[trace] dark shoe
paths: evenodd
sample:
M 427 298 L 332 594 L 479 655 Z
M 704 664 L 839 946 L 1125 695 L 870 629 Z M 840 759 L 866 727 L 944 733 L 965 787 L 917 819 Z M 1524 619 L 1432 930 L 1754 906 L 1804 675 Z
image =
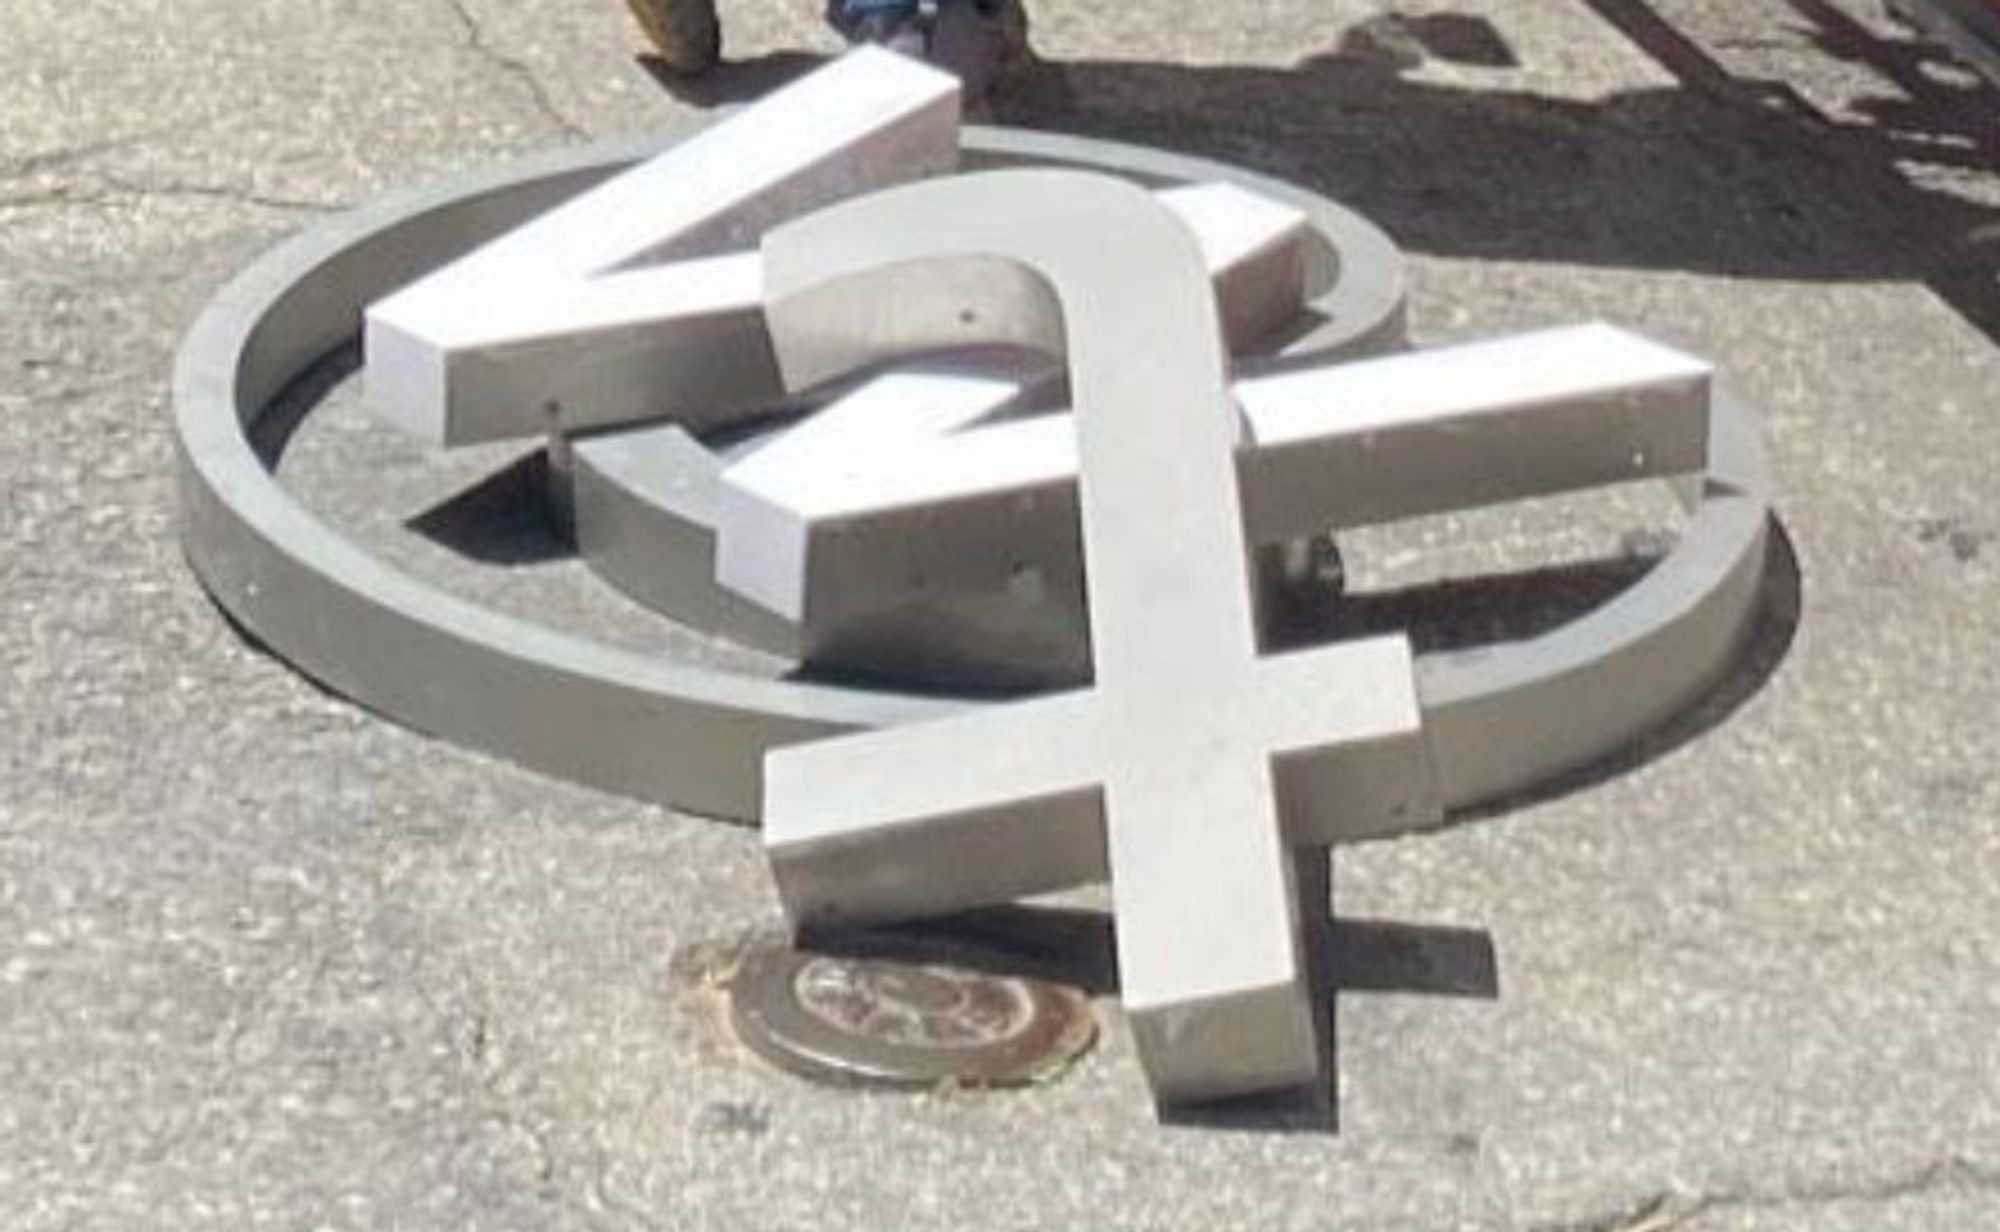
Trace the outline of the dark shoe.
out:
M 854 44 L 874 44 L 917 59 L 925 59 L 930 51 L 930 39 L 920 16 L 896 11 L 869 12 L 851 24 L 847 38 Z

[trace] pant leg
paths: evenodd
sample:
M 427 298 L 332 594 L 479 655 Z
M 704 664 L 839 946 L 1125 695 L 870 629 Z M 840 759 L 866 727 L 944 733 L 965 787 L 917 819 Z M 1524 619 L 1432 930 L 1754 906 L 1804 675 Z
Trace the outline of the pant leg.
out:
M 863 19 L 872 16 L 899 18 L 914 18 L 920 10 L 920 0 L 828 0 L 827 15 L 828 21 L 844 34 L 849 34 L 859 26 Z

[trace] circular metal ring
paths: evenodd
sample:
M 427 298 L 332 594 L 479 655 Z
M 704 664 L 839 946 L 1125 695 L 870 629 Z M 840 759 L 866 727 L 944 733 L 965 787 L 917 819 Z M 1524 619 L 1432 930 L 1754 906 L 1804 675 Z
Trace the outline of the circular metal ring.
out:
M 762 754 L 775 745 L 948 714 L 979 702 L 747 677 L 623 650 L 483 608 L 375 559 L 310 513 L 282 487 L 252 438 L 271 403 L 319 360 L 356 337 L 364 305 L 662 146 L 652 139 L 560 152 L 393 196 L 325 221 L 255 263 L 214 298 L 182 344 L 174 381 L 185 552 L 214 599 L 276 654 L 319 682 L 405 725 L 586 784 L 716 816 L 752 819 L 758 810 Z M 1763 452 L 1753 416 L 1739 403 L 1719 395 L 1712 408 L 1710 469 L 1679 545 L 1637 583 L 1597 610 L 1528 641 L 1423 656 L 1418 666 L 1427 727 L 1447 802 L 1462 807 L 1521 790 L 1608 753 L 1684 707 L 1726 670 L 1753 611 L 1768 533 Z M 1015 131 L 967 129 L 966 150 L 990 162 L 1057 162 L 1168 182 L 1221 177 L 1296 203 L 1300 190 L 1221 165 L 1120 144 Z M 1381 319 L 1400 329 L 1400 265 L 1376 262 Z

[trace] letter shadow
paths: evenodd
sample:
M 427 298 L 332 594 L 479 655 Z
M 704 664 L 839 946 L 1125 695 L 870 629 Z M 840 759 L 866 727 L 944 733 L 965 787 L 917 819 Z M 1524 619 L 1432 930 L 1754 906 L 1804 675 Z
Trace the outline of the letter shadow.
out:
M 509 566 L 538 564 L 574 556 L 574 545 L 551 521 L 547 493 L 551 475 L 546 451 L 538 447 L 404 522 L 406 528 L 466 558 L 486 564 Z
M 539 563 L 574 555 L 574 548 L 550 521 L 546 496 L 549 476 L 546 452 L 537 448 L 404 522 L 405 527 L 465 557 L 487 564 L 516 565 Z M 250 427 L 250 446 L 264 467 L 275 473 L 299 428 L 330 394 L 361 371 L 364 357 L 358 336 L 330 350 L 285 387 Z
M 1339 1131 L 1336 1000 L 1348 994 L 1409 994 L 1487 1000 L 1499 997 L 1498 963 L 1490 935 L 1483 930 L 1337 917 L 1331 911 L 1331 864 L 1324 851 L 1300 853 L 1298 877 L 1301 903 L 1325 903 L 1308 932 L 1307 959 L 1323 1049 L 1320 1078 L 1303 1088 L 1192 1105 L 1160 1105 L 1159 1116 L 1168 1125 L 1260 1132 L 1335 1134 Z M 822 953 L 948 963 L 994 974 L 1044 979 L 1081 988 L 1094 997 L 1116 996 L 1118 985 L 1112 917 L 1100 911 L 1033 905 L 1005 905 L 960 913 L 913 925 L 857 931 L 815 931 L 800 938 L 800 945 Z
M 1479 645 L 1502 644 L 1535 637 L 1588 614 L 1641 580 L 1656 562 L 1642 555 L 1630 554 L 1511 573 L 1483 575 L 1382 592 L 1348 593 L 1324 609 L 1284 614 L 1269 633 L 1270 650 L 1275 651 L 1404 631 L 1419 654 Z M 1597 786 L 1674 752 L 1720 726 L 1763 688 L 1786 658 L 1802 618 L 1804 585 L 1796 550 L 1783 524 L 1774 516 L 1769 521 L 1765 561 L 1755 609 L 1729 666 L 1705 691 L 1658 726 L 1601 757 L 1522 791 L 1453 810 L 1444 821 L 1449 826 L 1497 815 Z

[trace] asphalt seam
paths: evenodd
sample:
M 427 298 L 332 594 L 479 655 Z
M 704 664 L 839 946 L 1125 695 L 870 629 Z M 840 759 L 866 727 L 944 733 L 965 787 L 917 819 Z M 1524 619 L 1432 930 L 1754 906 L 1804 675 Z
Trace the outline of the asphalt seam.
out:
M 107 154 L 141 145 L 161 134 L 157 130 L 125 136 L 52 148 L 23 156 L 0 164 L 0 181 L 22 180 L 71 166 Z
M 1771 1192 L 1743 1191 L 1691 1194 L 1662 1191 L 1620 1208 L 1618 1212 L 1574 1222 L 1532 1224 L 1529 1232 L 1677 1232 L 1694 1227 L 1694 1221 L 1706 1215 L 1735 1210 L 1764 1210 L 1886 1203 L 1937 1192 L 2000 1193 L 2000 1170 L 1984 1167 L 1960 1156 L 1952 1156 L 1929 1163 L 1912 1172 L 1870 1185 L 1823 1184 L 1781 1189 Z
M 101 174 L 102 188 L 87 188 L 68 183 L 48 189 L 0 197 L 0 214 L 45 209 L 66 209 L 76 207 L 103 207 L 130 201 L 142 201 L 155 198 L 212 200 L 278 211 L 324 214 L 347 208 L 342 204 L 308 199 L 273 196 L 231 186 L 177 181 L 150 184 Z

